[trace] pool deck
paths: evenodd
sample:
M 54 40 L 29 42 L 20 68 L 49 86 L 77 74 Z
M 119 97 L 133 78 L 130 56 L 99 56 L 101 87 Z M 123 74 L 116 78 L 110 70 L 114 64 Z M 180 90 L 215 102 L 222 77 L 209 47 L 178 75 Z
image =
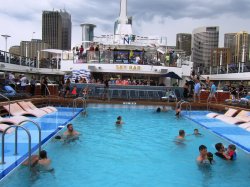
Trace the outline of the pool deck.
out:
M 190 112 L 190 115 L 185 112 L 183 112 L 184 116 L 189 119 L 208 129 L 214 133 L 225 139 L 226 139 L 241 148 L 248 153 L 250 153 L 250 132 L 233 124 L 229 124 L 214 118 L 209 118 L 205 115 L 211 112 L 208 111 L 194 111 Z
M 5 136 L 5 156 L 4 158 L 5 164 L 0 164 L 0 180 L 1 180 L 17 167 L 25 160 L 28 158 L 28 137 L 25 131 L 19 128 L 18 133 L 18 155 L 14 155 L 15 145 L 15 133 L 7 134 Z M 50 114 L 46 114 L 46 115 L 40 118 L 30 117 L 29 118 L 40 125 L 41 129 L 41 144 L 43 145 L 63 128 L 83 110 L 76 107 L 74 114 L 71 108 L 57 107 L 58 111 Z M 39 139 L 37 127 L 33 124 L 27 121 L 23 126 L 28 129 L 31 135 L 31 151 L 33 155 L 38 149 L 38 139 Z M 2 138 L 0 142 L 2 145 Z M 0 153 L 2 155 L 2 149 Z

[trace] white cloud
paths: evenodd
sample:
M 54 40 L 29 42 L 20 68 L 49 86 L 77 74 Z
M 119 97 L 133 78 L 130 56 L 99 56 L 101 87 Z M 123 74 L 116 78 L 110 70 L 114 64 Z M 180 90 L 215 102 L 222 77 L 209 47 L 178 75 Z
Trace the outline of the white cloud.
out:
M 250 32 L 249 17 L 250 12 L 248 0 L 240 0 L 236 1 L 230 0 L 223 0 L 219 1 L 209 0 L 204 1 L 200 0 L 160 0 L 148 1 L 128 0 L 128 14 L 133 16 L 133 27 L 135 34 L 147 36 L 167 36 L 169 45 L 175 45 L 175 38 L 177 33 L 184 32 L 191 33 L 194 28 L 202 26 L 220 26 L 220 47 L 223 43 L 224 33 L 231 32 L 237 32 L 243 30 Z M 30 0 L 14 0 L 4 1 L 2 0 L 0 8 L 0 34 L 8 34 L 12 36 L 8 40 L 8 46 L 15 45 L 19 45 L 21 40 L 31 40 L 33 32 L 37 32 L 33 36 L 33 38 L 41 38 L 42 22 L 42 10 L 54 10 L 65 9 L 72 15 L 72 44 L 81 42 L 81 32 L 80 23 L 89 22 L 97 25 L 95 35 L 108 34 L 113 33 L 113 24 L 119 13 L 119 0 L 109 0 L 105 1 L 95 0 L 59 0 L 61 1 L 47 0 L 38 1 Z M 5 41 L 3 37 L 0 37 L 0 49 L 5 49 Z

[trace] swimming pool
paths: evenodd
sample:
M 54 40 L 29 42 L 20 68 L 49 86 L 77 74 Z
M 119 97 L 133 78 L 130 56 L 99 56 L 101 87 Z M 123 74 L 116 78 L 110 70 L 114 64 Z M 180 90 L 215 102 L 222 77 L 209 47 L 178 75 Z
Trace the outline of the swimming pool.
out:
M 229 143 L 194 122 L 184 118 L 176 119 L 172 110 L 166 113 L 155 113 L 154 108 L 148 107 L 137 108 L 137 107 L 124 108 L 119 106 L 112 107 L 106 106 L 93 106 L 88 109 L 88 117 L 79 116 L 72 121 L 76 130 L 82 133 L 80 140 L 66 144 L 59 141 L 53 141 L 44 147 L 47 151 L 49 156 L 52 160 L 52 164 L 55 169 L 55 173 L 42 173 L 30 176 L 27 167 L 21 167 L 3 181 L 3 186 L 32 186 L 36 187 L 47 186 L 58 186 L 62 187 L 71 186 L 75 187 L 82 186 L 94 187 L 97 186 L 117 186 L 122 187 L 141 186 L 145 187 L 150 186 L 192 186 L 217 186 L 249 186 L 250 178 L 250 155 L 237 148 L 238 159 L 235 161 L 225 161 L 215 157 L 216 163 L 210 167 L 198 167 L 195 160 L 199 153 L 198 150 L 199 145 L 203 144 L 208 147 L 208 151 L 215 152 L 214 144 L 220 142 L 228 145 Z M 191 134 L 194 128 L 198 128 L 204 136 L 202 137 L 187 136 L 187 141 L 183 144 L 177 144 L 173 141 L 177 134 L 179 129 L 184 129 L 187 134 Z M 125 123 L 121 128 L 114 125 L 117 116 L 121 115 Z

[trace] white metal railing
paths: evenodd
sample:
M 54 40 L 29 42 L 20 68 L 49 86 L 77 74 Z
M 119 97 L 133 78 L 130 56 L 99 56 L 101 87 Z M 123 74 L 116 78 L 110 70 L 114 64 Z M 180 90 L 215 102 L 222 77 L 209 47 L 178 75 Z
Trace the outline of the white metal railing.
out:
M 75 111 L 77 107 L 77 103 L 78 101 L 82 102 L 82 104 L 83 112 L 86 113 L 87 105 L 86 99 L 82 97 L 77 97 L 79 98 L 75 98 L 73 101 L 73 114 L 75 114 Z
M 189 108 L 189 115 L 190 117 L 191 110 L 191 106 L 190 102 L 186 101 L 182 101 L 180 104 L 180 111 L 182 109 L 182 105 L 185 104 L 186 104 L 186 114 L 188 111 Z
M 5 148 L 5 135 L 10 128 L 15 128 L 15 155 L 18 155 L 17 151 L 18 143 L 17 145 L 18 140 L 18 136 L 17 132 L 18 128 L 21 128 L 27 133 L 28 137 L 28 161 L 30 169 L 31 167 L 31 135 L 28 129 L 22 126 L 22 124 L 26 122 L 30 122 L 35 125 L 38 129 L 39 135 L 38 145 L 39 153 L 41 152 L 41 128 L 39 124 L 38 123 L 31 120 L 26 120 L 21 122 L 17 125 L 12 125 L 7 128 L 3 131 L 2 138 L 2 156 L 1 163 L 2 165 L 5 164 L 5 159 L 4 161 L 5 155 L 4 156 Z

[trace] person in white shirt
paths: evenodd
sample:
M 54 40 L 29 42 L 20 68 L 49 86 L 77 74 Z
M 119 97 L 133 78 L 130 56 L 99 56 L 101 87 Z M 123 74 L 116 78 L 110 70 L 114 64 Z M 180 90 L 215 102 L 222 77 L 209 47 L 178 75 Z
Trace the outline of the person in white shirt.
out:
M 21 90 L 25 92 L 27 83 L 27 79 L 23 73 L 21 76 L 20 82 L 21 86 Z

